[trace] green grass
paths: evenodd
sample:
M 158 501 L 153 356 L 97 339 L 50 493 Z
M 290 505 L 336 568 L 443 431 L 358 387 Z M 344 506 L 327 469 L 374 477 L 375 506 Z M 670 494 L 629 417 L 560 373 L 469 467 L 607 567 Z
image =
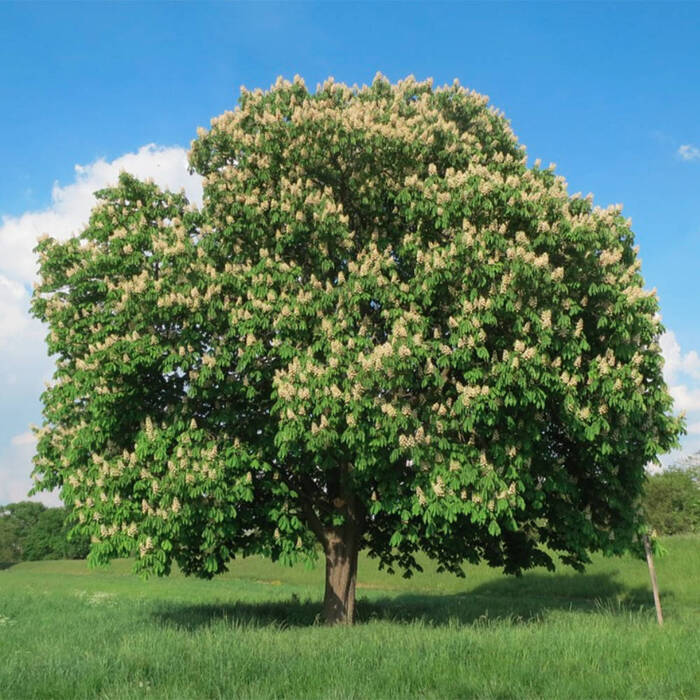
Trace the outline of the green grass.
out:
M 323 570 L 287 569 L 258 558 L 234 562 L 230 573 L 209 582 L 176 576 L 144 582 L 130 573 L 130 562 L 118 561 L 107 570 L 88 571 L 84 562 L 33 562 L 0 569 L 0 698 L 40 698 L 469 698 L 700 698 L 700 537 L 676 537 L 663 540 L 669 554 L 656 561 L 666 625 L 657 627 L 645 562 L 629 559 L 596 559 L 586 574 L 535 572 L 514 580 L 486 567 L 468 567 L 466 580 L 439 573 L 430 568 L 408 581 L 379 572 L 371 560 L 360 560 L 359 624 L 352 629 L 326 628 L 318 623 Z

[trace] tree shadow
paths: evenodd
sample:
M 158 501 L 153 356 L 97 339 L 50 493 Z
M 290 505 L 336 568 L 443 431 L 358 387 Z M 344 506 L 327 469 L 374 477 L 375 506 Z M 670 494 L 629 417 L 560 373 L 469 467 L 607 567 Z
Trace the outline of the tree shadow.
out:
M 406 594 L 372 601 L 365 609 L 369 619 L 378 619 L 406 622 L 420 621 L 430 625 L 460 624 L 465 625 L 481 624 L 491 621 L 506 621 L 512 624 L 527 623 L 542 620 L 555 611 L 602 612 L 621 615 L 642 610 L 653 611 L 652 591 L 644 587 L 629 587 L 616 580 L 613 574 L 582 575 L 578 574 L 527 574 L 519 578 L 509 577 L 487 582 L 465 592 L 449 595 Z M 667 601 L 674 596 L 668 592 L 663 598 Z
M 0 560 L 0 570 L 3 570 L 8 569 L 12 567 L 18 563 L 19 562 L 1 562 Z
M 357 603 L 357 622 L 361 624 L 376 620 L 400 623 L 420 623 L 432 626 L 463 625 L 479 625 L 497 621 L 515 625 L 540 621 L 555 611 L 603 612 L 607 614 L 622 615 L 640 611 L 652 613 L 653 607 L 652 592 L 644 587 L 632 588 L 616 581 L 613 573 L 592 575 L 570 574 L 527 574 L 519 578 L 506 578 L 488 582 L 455 595 L 418 592 L 359 599 Z M 237 627 L 260 627 L 273 626 L 281 629 L 323 625 L 321 600 L 301 600 L 294 594 L 290 600 L 258 603 L 242 602 L 215 605 L 207 604 L 163 603 L 153 616 L 159 624 L 189 630 L 222 623 Z M 674 595 L 667 592 L 662 598 L 667 601 Z

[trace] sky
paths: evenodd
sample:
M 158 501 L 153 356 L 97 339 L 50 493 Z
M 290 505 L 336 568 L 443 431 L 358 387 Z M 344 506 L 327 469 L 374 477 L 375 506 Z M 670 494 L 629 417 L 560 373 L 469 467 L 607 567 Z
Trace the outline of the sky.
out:
M 678 411 L 687 411 L 688 432 L 680 450 L 662 458 L 665 465 L 700 449 L 700 39 L 700 3 L 490 3 L 364 2 L 151 3 L 4 2 L 0 7 L 0 505 L 26 498 L 35 443 L 28 426 L 41 423 L 40 395 L 53 370 L 44 345 L 45 328 L 29 316 L 28 305 L 36 270 L 32 249 L 43 232 L 62 239 L 80 232 L 94 203 L 93 192 L 114 182 L 122 169 L 176 190 L 184 187 L 194 201 L 201 200 L 201 182 L 187 172 L 186 153 L 198 127 L 236 104 L 240 86 L 268 88 L 278 76 L 301 75 L 311 88 L 330 76 L 349 84 L 369 83 L 378 71 L 394 81 L 411 74 L 441 84 L 454 80 L 485 95 L 505 114 L 532 161 L 554 162 L 572 192 L 593 193 L 597 204 L 623 203 L 639 244 L 646 287 L 657 287 L 666 334 L 662 338 L 666 377 Z M 55 506 L 57 494 L 41 494 L 34 498 Z

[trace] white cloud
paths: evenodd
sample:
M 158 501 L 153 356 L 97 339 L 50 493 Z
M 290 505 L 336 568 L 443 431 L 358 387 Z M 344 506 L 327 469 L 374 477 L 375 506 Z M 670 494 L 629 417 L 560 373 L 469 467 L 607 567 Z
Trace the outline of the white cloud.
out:
M 676 412 L 684 411 L 689 414 L 700 411 L 700 357 L 694 349 L 684 353 L 673 331 L 667 331 L 661 337 L 659 341 L 664 359 L 664 376 L 674 401 L 674 408 Z M 693 426 L 700 425 L 695 423 L 695 416 L 690 416 Z
M 696 380 L 700 380 L 700 357 L 696 351 L 692 350 L 684 354 L 681 352 L 681 348 L 673 331 L 667 331 L 661 337 L 659 341 L 665 361 L 664 370 L 664 376 L 668 384 L 672 383 L 682 374 L 690 375 L 689 377 Z
M 27 432 L 14 436 L 10 441 L 10 445 L 0 453 L 0 504 L 29 500 L 41 502 L 48 506 L 56 506 L 61 504 L 58 494 L 54 492 L 39 494 L 31 497 L 27 495 L 33 484 L 31 477 L 31 460 L 34 453 L 35 439 L 31 433 Z
M 691 389 L 687 386 L 682 384 L 680 385 L 674 385 L 669 387 L 672 398 L 673 396 L 675 409 L 680 412 L 681 411 L 688 413 L 700 411 L 700 389 Z
M 36 273 L 36 266 L 33 251 L 38 237 L 45 233 L 59 239 L 65 239 L 79 232 L 87 222 L 90 210 L 95 204 L 94 192 L 116 183 L 119 173 L 125 170 L 142 179 L 150 177 L 162 187 L 177 191 L 184 187 L 191 200 L 200 203 L 202 195 L 201 178 L 188 172 L 185 149 L 178 147 L 160 147 L 150 144 L 140 148 L 137 152 L 126 154 L 110 162 L 100 159 L 89 165 L 75 165 L 75 182 L 63 186 L 55 184 L 52 191 L 52 205 L 45 210 L 25 213 L 17 217 L 4 216 L 0 225 L 0 273 L 6 277 L 26 285 L 31 283 Z
M 178 147 L 159 147 L 151 144 L 109 162 L 103 159 L 87 165 L 75 165 L 75 181 L 66 185 L 54 184 L 51 206 L 41 211 L 28 212 L 16 217 L 3 216 L 0 220 L 0 503 L 23 499 L 31 485 L 31 462 L 34 446 L 25 432 L 29 421 L 40 422 L 38 401 L 43 388 L 43 382 L 51 376 L 52 366 L 45 349 L 45 328 L 29 315 L 30 286 L 37 274 L 33 250 L 40 235 L 46 233 L 63 240 L 79 232 L 84 226 L 95 203 L 94 192 L 116 183 L 119 173 L 125 170 L 142 179 L 151 178 L 162 187 L 175 191 L 184 188 L 191 201 L 201 205 L 202 195 L 201 177 L 188 174 L 185 149 Z M 49 494 L 35 498 L 47 503 L 56 503 L 56 496 Z
M 694 349 L 684 353 L 674 332 L 668 331 L 661 336 L 659 341 L 665 361 L 664 368 L 664 377 L 669 387 L 670 394 L 674 400 L 674 410 L 677 414 L 682 411 L 686 413 L 688 435 L 681 439 L 681 448 L 661 457 L 662 463 L 667 466 L 700 449 L 700 355 Z
M 680 157 L 684 160 L 688 161 L 700 159 L 700 148 L 689 144 L 685 144 L 680 146 L 677 152 Z
M 0 274 L 0 349 L 13 339 L 23 335 L 31 321 L 28 315 L 29 297 L 24 286 Z

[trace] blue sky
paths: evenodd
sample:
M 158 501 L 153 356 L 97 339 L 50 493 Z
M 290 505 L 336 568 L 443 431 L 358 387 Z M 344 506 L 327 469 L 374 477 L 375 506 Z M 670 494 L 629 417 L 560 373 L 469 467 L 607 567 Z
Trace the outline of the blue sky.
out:
M 240 86 L 267 88 L 280 74 L 290 78 L 299 73 L 311 87 L 331 75 L 343 83 L 367 83 L 379 70 L 392 80 L 411 74 L 441 83 L 454 80 L 490 96 L 492 103 L 504 111 L 531 158 L 555 163 L 573 191 L 592 192 L 598 204 L 624 203 L 640 245 L 646 286 L 658 288 L 666 328 L 667 375 L 679 409 L 686 407 L 691 434 L 684 440 L 684 452 L 700 449 L 700 312 L 700 119 L 700 4 L 574 3 L 249 3 L 0 3 L 0 389 L 0 502 L 15 499 L 26 483 L 32 446 L 27 424 L 40 421 L 39 394 L 51 370 L 41 342 L 43 331 L 25 315 L 32 274 L 31 249 L 37 234 L 45 231 L 65 236 L 78 229 L 89 210 L 91 190 L 106 184 L 124 166 L 196 193 L 197 182 L 185 174 L 184 153 L 199 126 L 235 104 Z

